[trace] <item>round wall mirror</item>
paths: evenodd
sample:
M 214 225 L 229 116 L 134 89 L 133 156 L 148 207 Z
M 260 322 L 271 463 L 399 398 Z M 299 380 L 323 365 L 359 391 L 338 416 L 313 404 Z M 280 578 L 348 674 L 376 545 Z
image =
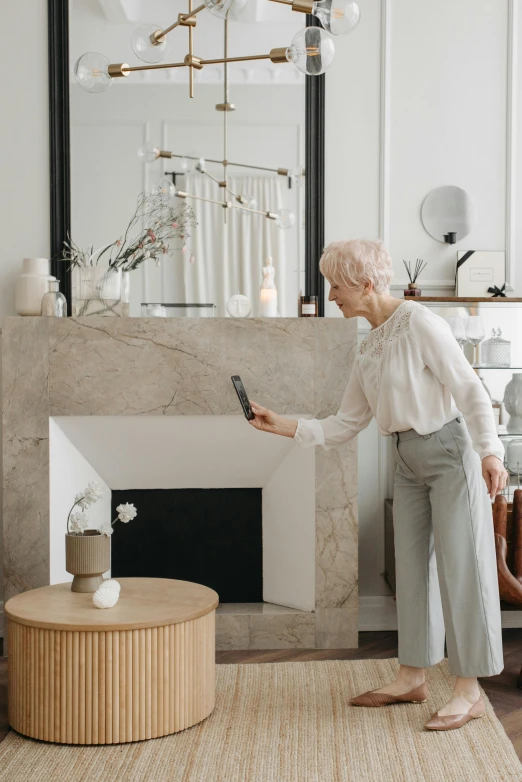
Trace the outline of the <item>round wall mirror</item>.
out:
M 457 186 L 443 186 L 433 190 L 426 196 L 421 209 L 421 217 L 424 228 L 431 236 L 441 242 L 455 243 L 469 234 L 477 221 L 477 210 L 474 200 L 466 191 Z

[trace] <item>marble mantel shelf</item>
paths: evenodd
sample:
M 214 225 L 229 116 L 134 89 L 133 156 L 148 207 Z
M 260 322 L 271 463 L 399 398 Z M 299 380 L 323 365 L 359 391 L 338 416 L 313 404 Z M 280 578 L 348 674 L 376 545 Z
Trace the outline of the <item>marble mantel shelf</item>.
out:
M 246 319 L 122 318 L 92 317 L 63 319 L 7 317 L 2 319 L 3 490 L 3 554 L 4 598 L 49 583 L 49 417 L 58 416 L 242 415 L 229 376 L 240 373 L 252 398 L 279 412 L 324 417 L 336 411 L 350 372 L 357 344 L 356 321 L 302 318 Z M 219 648 L 352 648 L 357 646 L 357 476 L 356 449 L 352 442 L 332 450 L 316 449 L 316 521 L 315 612 L 225 609 L 217 613 Z

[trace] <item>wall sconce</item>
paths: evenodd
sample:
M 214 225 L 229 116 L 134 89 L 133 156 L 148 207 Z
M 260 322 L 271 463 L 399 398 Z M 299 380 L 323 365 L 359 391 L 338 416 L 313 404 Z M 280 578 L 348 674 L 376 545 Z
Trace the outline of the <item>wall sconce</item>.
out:
M 421 220 L 426 231 L 435 239 L 443 243 L 454 244 L 464 238 L 472 231 L 477 219 L 477 210 L 474 200 L 465 190 L 456 186 L 442 186 L 431 191 L 423 201 L 421 209 Z M 454 230 L 448 231 L 449 226 Z

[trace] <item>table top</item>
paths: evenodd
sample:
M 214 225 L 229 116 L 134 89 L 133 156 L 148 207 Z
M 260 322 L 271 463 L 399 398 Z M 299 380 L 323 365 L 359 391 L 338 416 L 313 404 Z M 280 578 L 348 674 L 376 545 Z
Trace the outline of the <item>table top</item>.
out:
M 8 600 L 5 606 L 5 613 L 8 618 L 20 624 L 41 628 L 68 631 L 107 631 L 141 629 L 168 625 L 191 620 L 210 612 L 219 606 L 219 597 L 215 591 L 201 584 L 182 580 L 153 578 L 116 578 L 121 585 L 120 597 L 116 606 L 108 609 L 97 609 L 92 601 L 92 593 L 72 593 L 70 582 L 43 587 L 22 593 Z

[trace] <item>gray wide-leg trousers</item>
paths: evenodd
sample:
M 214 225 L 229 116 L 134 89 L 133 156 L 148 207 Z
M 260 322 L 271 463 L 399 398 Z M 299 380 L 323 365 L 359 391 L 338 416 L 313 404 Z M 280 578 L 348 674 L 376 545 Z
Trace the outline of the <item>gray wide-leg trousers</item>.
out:
M 435 432 L 424 436 L 412 429 L 391 434 L 396 465 L 393 510 L 396 571 L 396 595 L 399 638 L 398 659 L 400 664 L 426 668 L 444 659 L 444 639 L 446 635 L 449 668 L 452 674 L 463 677 L 491 676 L 500 673 L 504 667 L 499 596 L 491 502 L 481 471 L 481 460 L 472 443 L 467 427 L 462 418 L 457 417 Z

